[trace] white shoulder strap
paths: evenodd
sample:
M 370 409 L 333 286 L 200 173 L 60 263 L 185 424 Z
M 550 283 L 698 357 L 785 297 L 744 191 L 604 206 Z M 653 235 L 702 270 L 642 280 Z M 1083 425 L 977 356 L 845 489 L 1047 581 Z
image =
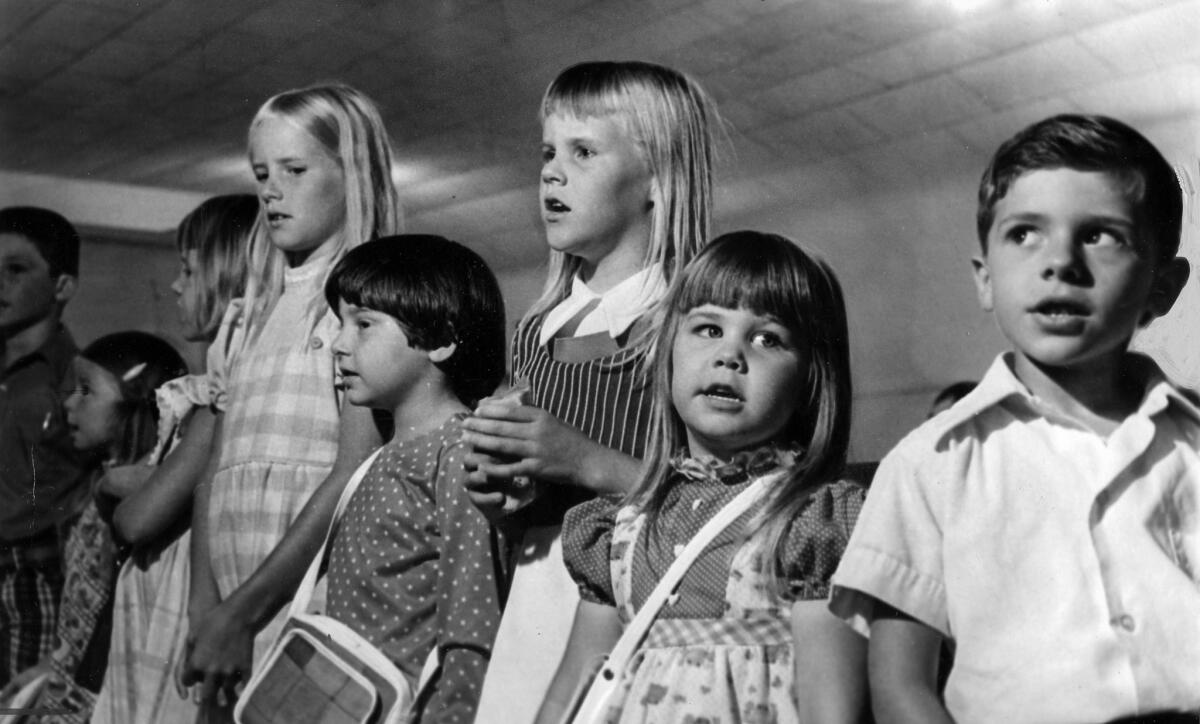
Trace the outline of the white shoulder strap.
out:
M 727 504 L 705 524 L 689 542 L 669 568 L 625 630 L 609 655 L 601 672 L 601 677 L 610 672 L 612 676 L 619 676 L 637 650 L 660 610 L 677 586 L 686 572 L 712 540 L 755 504 L 771 485 L 784 475 L 783 471 L 761 477 L 752 483 Z
M 344 512 L 349 501 L 382 449 L 379 448 L 363 461 L 349 479 L 339 499 L 324 540 L 320 549 L 311 563 L 295 594 L 288 612 L 289 617 L 304 613 L 308 607 L 331 536 Z

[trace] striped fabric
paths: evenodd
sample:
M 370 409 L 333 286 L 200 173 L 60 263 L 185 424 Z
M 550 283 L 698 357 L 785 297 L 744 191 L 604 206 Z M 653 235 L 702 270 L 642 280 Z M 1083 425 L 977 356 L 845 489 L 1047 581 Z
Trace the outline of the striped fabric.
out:
M 326 314 L 313 332 L 306 316 L 307 306 L 320 289 L 323 266 L 314 264 L 286 271 L 284 291 L 259 334 L 238 358 L 229 377 L 227 410 L 223 427 L 219 468 L 213 480 L 209 513 L 211 561 L 221 596 L 226 597 L 254 571 L 276 545 L 317 486 L 328 475 L 336 455 L 340 404 L 335 388 L 335 369 L 331 350 L 338 322 L 332 313 Z M 255 662 L 276 637 L 283 617 L 279 616 L 256 637 Z
M 554 339 L 547 345 L 538 344 L 541 321 L 540 317 L 523 323 L 517 330 L 513 343 L 513 379 L 529 380 L 533 403 L 602 445 L 641 458 L 648 440 L 652 391 L 645 374 L 645 356 L 643 352 L 622 348 L 606 333 Z M 549 485 L 524 515 L 527 524 L 540 526 L 559 525 L 568 509 L 594 496 L 588 490 Z M 636 325 L 626 336 L 632 338 L 639 330 Z
M 598 349 L 593 338 L 599 337 L 612 343 L 605 333 L 583 337 L 552 340 L 554 354 L 549 353 L 551 345 L 538 345 L 539 318 L 523 324 L 518 328 L 513 345 L 513 375 L 530 380 L 534 405 L 544 409 L 601 444 L 641 458 L 648 437 L 651 390 L 642 375 L 644 355 L 634 350 L 617 348 L 614 342 L 601 356 L 589 355 L 589 351 Z

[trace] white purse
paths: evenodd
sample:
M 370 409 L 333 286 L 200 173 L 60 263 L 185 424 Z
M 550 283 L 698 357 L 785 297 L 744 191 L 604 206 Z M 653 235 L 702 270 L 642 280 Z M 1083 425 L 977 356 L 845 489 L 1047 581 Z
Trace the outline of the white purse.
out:
M 327 616 L 306 612 L 330 538 L 350 499 L 378 454 L 377 450 L 355 471 L 340 497 L 324 543 L 309 567 L 293 598 L 283 630 L 239 697 L 234 712 L 236 724 L 399 724 L 405 721 L 416 698 L 437 672 L 439 663 L 436 644 L 425 662 L 418 687 L 414 690 L 400 671 L 380 650 L 345 624 Z
M 698 531 L 676 558 L 592 677 L 581 681 L 561 724 L 597 724 L 603 722 L 631 659 L 637 651 L 661 609 L 700 554 L 710 542 L 756 503 L 770 486 L 785 473 L 780 472 L 761 477 L 752 483 L 719 511 Z

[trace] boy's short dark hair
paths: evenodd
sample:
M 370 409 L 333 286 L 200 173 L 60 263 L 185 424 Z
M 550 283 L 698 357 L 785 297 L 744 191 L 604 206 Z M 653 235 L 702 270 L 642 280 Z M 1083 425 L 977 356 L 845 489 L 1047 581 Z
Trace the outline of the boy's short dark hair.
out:
M 51 210 L 29 206 L 14 206 L 0 209 L 0 233 L 13 233 L 22 235 L 36 247 L 49 266 L 50 274 L 56 277 L 62 274 L 78 277 L 80 238 L 76 229 L 65 217 Z
M 1154 145 L 1136 130 L 1121 122 L 1105 116 L 1063 114 L 1030 125 L 1002 144 L 995 153 L 980 182 L 977 216 L 977 231 L 985 252 L 996 205 L 1019 177 L 1031 171 L 1062 168 L 1080 171 L 1108 172 L 1124 184 L 1127 197 L 1134 207 L 1135 220 L 1140 230 L 1148 232 L 1156 246 L 1156 260 L 1163 263 L 1175 257 L 1179 246 L 1182 217 L 1182 194 L 1178 179 L 1171 166 Z
M 505 373 L 505 307 L 497 280 L 481 257 L 463 245 L 435 235 L 409 234 L 379 238 L 355 247 L 336 265 L 325 284 L 325 296 L 331 308 L 337 312 L 339 299 L 359 307 L 389 314 L 400 322 L 412 346 L 428 351 L 456 343 L 454 354 L 437 365 L 447 377 L 454 392 L 463 403 L 471 406 L 494 391 Z

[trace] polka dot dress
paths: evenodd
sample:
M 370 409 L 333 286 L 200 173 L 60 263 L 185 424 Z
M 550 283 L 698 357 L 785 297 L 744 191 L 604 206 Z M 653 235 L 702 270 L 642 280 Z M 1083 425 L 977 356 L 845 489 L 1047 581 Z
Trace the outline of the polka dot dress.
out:
M 772 595 L 761 545 L 746 539 L 746 524 L 757 512 L 754 508 L 715 538 L 691 567 L 653 625 L 622 686 L 623 695 L 606 720 L 612 722 L 736 721 L 773 722 L 795 721 L 798 716 L 792 694 L 795 648 L 790 628 L 790 609 L 792 601 L 823 599 L 861 507 L 864 491 L 850 482 L 837 482 L 820 487 L 789 529 L 785 549 L 786 597 Z M 684 546 L 712 516 L 744 489 L 756 477 L 744 471 L 694 480 L 674 472 L 661 512 L 651 524 L 639 510 L 596 499 L 570 510 L 564 526 L 564 557 L 584 600 L 616 606 L 623 622 L 627 625 Z
M 386 444 L 350 501 L 331 545 L 327 598 L 329 615 L 350 625 L 392 659 L 414 686 L 431 647 L 439 645 L 443 670 L 418 722 L 472 722 L 500 613 L 498 545 L 487 522 L 466 497 L 460 417 L 456 416 L 434 431 L 414 439 Z

